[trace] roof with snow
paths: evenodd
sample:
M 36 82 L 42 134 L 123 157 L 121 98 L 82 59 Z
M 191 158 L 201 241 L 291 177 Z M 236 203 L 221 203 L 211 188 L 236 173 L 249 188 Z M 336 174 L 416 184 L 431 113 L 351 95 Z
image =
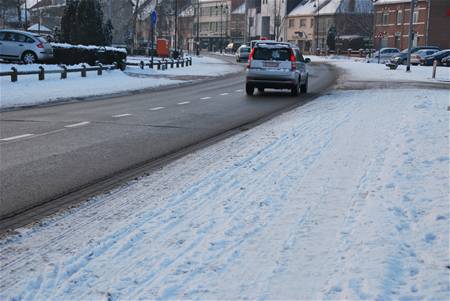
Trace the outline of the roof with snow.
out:
M 242 4 L 233 11 L 232 14 L 245 14 L 245 10 L 246 10 L 245 6 L 245 2 Z
M 378 1 L 373 4 L 376 5 L 382 5 L 391 4 L 404 3 L 408 3 L 411 1 L 409 0 L 378 0 Z
M 27 28 L 29 29 L 26 30 L 30 31 L 34 31 L 47 32 L 52 32 L 52 30 L 45 26 L 41 24 L 42 25 L 36 24 L 34 24 Z
M 372 11 L 373 7 L 372 0 L 307 0 L 302 2 L 295 8 L 291 12 L 288 16 L 307 16 L 316 15 L 318 11 L 317 2 L 320 9 L 318 13 L 321 15 L 333 15 L 337 13 L 368 13 Z M 398 1 L 400 0 L 393 0 Z

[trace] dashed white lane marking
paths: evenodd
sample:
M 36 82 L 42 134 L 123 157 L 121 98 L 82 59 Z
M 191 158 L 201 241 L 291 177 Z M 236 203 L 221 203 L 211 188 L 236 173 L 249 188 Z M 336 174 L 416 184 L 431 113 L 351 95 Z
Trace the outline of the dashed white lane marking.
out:
M 186 101 L 182 102 L 179 102 L 178 105 L 185 105 L 190 103 L 190 101 Z
M 229 93 L 222 93 L 219 95 L 224 96 L 229 95 Z
M 241 89 L 239 89 L 234 92 L 242 92 L 244 90 Z
M 0 139 L 0 141 L 11 141 L 23 138 L 25 138 L 30 137 L 35 135 L 33 134 L 22 134 L 24 135 L 20 135 L 4 138 Z
M 210 97 L 203 97 L 199 99 L 203 100 L 207 100 L 212 98 Z
M 166 107 L 153 107 L 155 108 L 151 108 L 148 110 L 152 111 L 156 111 L 164 109 Z
M 67 128 L 72 128 L 86 125 L 90 123 L 89 121 L 85 121 L 83 122 L 76 123 L 74 124 L 70 124 L 63 127 Z
M 117 115 L 112 115 L 113 118 L 117 118 L 129 116 L 132 116 L 132 114 L 119 114 Z

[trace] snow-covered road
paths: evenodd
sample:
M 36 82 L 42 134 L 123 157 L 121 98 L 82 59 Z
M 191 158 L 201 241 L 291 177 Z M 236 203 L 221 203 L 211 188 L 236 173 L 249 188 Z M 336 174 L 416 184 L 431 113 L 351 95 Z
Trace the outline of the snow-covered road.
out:
M 209 299 L 425 299 L 448 300 L 449 293 L 449 140 L 448 90 L 399 90 L 343 91 L 333 92 L 261 125 L 176 161 L 139 180 L 92 200 L 68 212 L 55 216 L 0 240 L 1 267 L 0 300 L 72 300 Z

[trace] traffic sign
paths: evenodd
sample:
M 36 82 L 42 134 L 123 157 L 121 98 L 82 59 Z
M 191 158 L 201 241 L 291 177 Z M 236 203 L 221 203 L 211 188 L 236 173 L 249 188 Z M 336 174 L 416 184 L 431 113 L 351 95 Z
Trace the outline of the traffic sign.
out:
M 157 13 L 154 9 L 151 13 L 151 21 L 154 26 L 157 22 Z

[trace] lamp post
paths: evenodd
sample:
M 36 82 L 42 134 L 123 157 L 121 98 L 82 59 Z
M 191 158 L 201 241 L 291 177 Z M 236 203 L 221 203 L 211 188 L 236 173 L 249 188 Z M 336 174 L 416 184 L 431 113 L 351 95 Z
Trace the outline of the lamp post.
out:
M 220 14 L 221 18 L 220 19 L 220 40 L 219 45 L 221 55 L 223 51 L 223 16 L 224 10 L 226 13 L 228 9 L 228 5 L 223 3 L 219 4 L 221 5 L 216 4 L 216 9 L 219 9 L 220 7 Z
M 316 3 L 314 3 L 314 7 L 317 8 L 317 13 L 316 30 L 316 50 L 317 54 L 321 54 L 319 52 L 319 21 L 320 13 L 319 15 L 320 5 L 319 0 L 316 0 Z
M 199 37 L 200 21 L 199 17 L 200 15 L 200 0 L 197 0 L 197 20 L 196 37 L 196 55 L 199 56 L 200 52 L 200 41 Z
M 409 26 L 408 43 L 407 65 L 406 72 L 410 72 L 411 60 L 412 41 L 413 37 L 413 17 L 416 0 L 411 0 L 410 11 L 410 22 Z

